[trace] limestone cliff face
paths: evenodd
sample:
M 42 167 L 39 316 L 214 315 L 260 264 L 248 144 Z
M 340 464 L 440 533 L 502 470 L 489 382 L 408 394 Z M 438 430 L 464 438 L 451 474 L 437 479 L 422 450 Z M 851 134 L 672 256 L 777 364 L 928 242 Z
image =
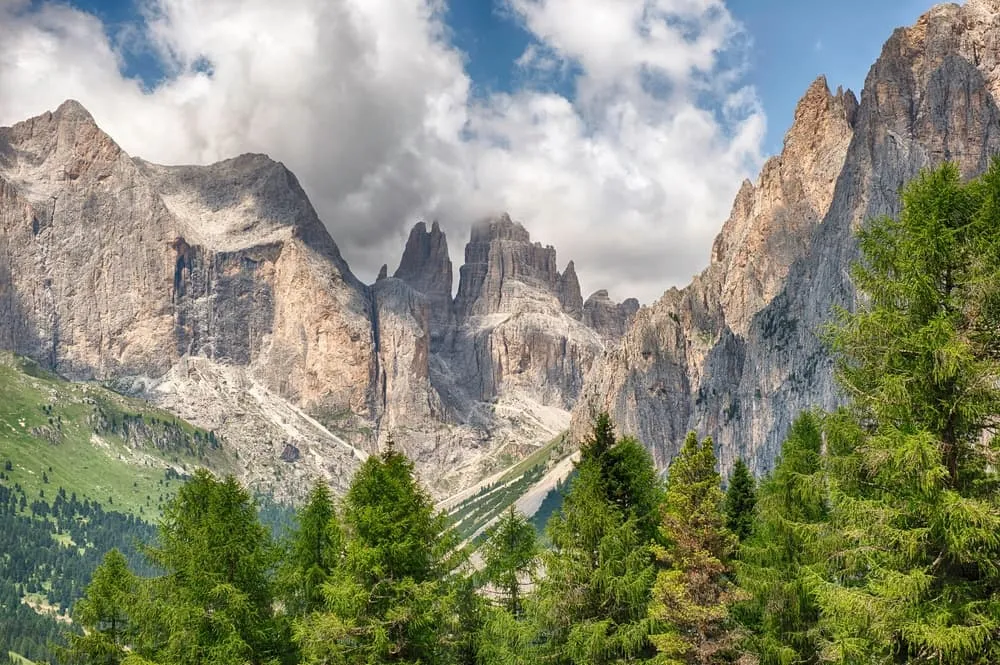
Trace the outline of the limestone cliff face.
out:
M 829 357 L 817 336 L 835 305 L 851 307 L 854 296 L 847 268 L 858 255 L 852 231 L 871 216 L 898 213 L 900 188 L 923 167 L 954 159 L 968 176 L 980 172 L 1000 147 L 1000 119 L 995 98 L 1000 80 L 997 45 L 1000 1 L 972 0 L 965 4 L 935 7 L 912 27 L 895 31 L 869 74 L 859 105 L 849 93 L 829 95 L 822 80 L 813 85 L 801 102 L 781 156 L 766 163 L 757 185 L 743 184 L 729 219 L 714 246 L 711 266 L 686 289 L 667 292 L 654 306 L 641 310 L 620 344 L 606 353 L 592 375 L 580 403 L 610 408 L 622 430 L 636 433 L 653 451 L 658 463 L 665 465 L 677 450 L 687 429 L 714 437 L 724 471 L 741 455 L 759 472 L 771 467 L 795 414 L 810 407 L 830 408 L 839 403 Z M 574 415 L 574 429 L 581 431 L 586 422 L 582 406 Z
M 454 314 L 452 304 L 453 274 L 446 236 L 441 230 L 438 222 L 434 222 L 429 232 L 424 222 L 419 222 L 413 228 L 408 239 L 398 268 L 393 275 L 408 284 L 415 290 L 427 297 L 430 309 L 430 325 L 431 343 L 435 350 L 443 343 L 443 337 L 454 322 Z
M 71 378 L 109 380 L 126 392 L 137 393 L 217 433 L 239 452 L 243 479 L 283 496 L 301 494 L 312 477 L 323 474 L 337 487 L 344 487 L 357 463 L 392 435 L 436 492 L 455 491 L 491 470 L 498 449 L 519 457 L 564 429 L 585 374 L 603 343 L 581 323 L 583 305 L 573 264 L 559 274 L 554 249 L 531 243 L 526 230 L 506 217 L 478 226 L 469 245 L 458 300 L 452 300 L 452 269 L 445 236 L 437 224 L 414 227 L 394 279 L 386 271 L 369 287 L 356 280 L 292 173 L 263 155 L 244 155 L 209 166 L 161 166 L 127 156 L 77 102 L 66 102 L 58 110 L 0 131 L 0 345 L 35 358 Z
M 581 322 L 583 306 L 579 285 L 572 261 L 561 275 L 557 269 L 555 249 L 531 242 L 529 233 L 522 226 L 505 215 L 474 225 L 465 252 L 465 264 L 461 267 L 459 289 L 455 300 L 456 330 L 449 347 L 441 353 L 451 370 L 452 383 L 474 401 L 489 402 L 507 394 L 563 409 L 571 408 L 581 390 L 584 377 L 603 345 L 599 335 Z
M 641 304 L 634 298 L 627 299 L 621 303 L 616 303 L 612 301 L 607 290 L 599 290 L 589 296 L 583 306 L 583 323 L 597 331 L 607 342 L 618 341 L 628 331 Z
M 323 448 L 335 436 L 316 429 L 302 412 L 298 429 L 276 413 L 274 403 L 287 402 L 291 411 L 328 409 L 370 414 L 373 408 L 372 377 L 379 366 L 370 318 L 371 302 L 366 288 L 353 277 L 295 179 L 284 167 L 260 155 L 248 155 L 207 167 L 161 167 L 128 157 L 78 103 L 68 101 L 55 111 L 0 131 L 0 308 L 0 344 L 40 360 L 70 378 L 117 380 L 165 404 L 190 403 L 192 420 L 212 427 L 241 447 L 248 478 L 266 485 L 278 482 L 280 452 L 291 438 L 311 439 L 292 443 Z M 302 465 L 283 479 L 287 484 L 304 483 L 307 475 L 352 468 L 360 453 L 338 443 L 322 463 Z M 254 409 L 244 410 L 203 390 L 206 375 L 217 381 L 239 381 L 262 394 Z

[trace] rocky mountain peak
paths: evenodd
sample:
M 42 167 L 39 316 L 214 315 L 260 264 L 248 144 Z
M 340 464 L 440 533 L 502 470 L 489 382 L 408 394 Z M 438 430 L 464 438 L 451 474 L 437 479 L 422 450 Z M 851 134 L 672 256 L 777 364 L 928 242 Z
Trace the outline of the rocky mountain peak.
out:
M 565 269 L 559 276 L 557 286 L 557 295 L 564 311 L 573 318 L 579 320 L 583 320 L 583 306 L 584 304 L 574 262 L 570 260 Z
M 752 317 L 777 294 L 791 264 L 805 252 L 809 236 L 829 208 L 838 176 L 846 158 L 858 110 L 858 101 L 851 90 L 831 93 L 826 78 L 821 75 L 810 85 L 797 106 L 793 124 L 785 136 L 782 154 L 766 161 L 756 184 L 744 181 L 735 199 L 732 211 L 713 247 L 712 260 L 721 292 L 720 299 L 729 328 L 738 333 L 745 331 Z
M 553 247 L 531 242 L 530 233 L 519 223 L 514 221 L 506 213 L 497 217 L 483 220 L 473 225 L 469 241 L 465 249 L 465 264 L 461 267 L 458 293 L 455 300 L 455 310 L 460 319 L 473 315 L 512 312 L 517 301 L 524 301 L 518 294 L 526 288 L 558 298 L 560 291 L 559 281 L 560 276 L 556 266 L 556 251 Z M 574 300 L 569 277 L 566 285 L 568 302 Z
M 640 307 L 639 301 L 634 298 L 627 299 L 621 303 L 616 303 L 611 299 L 608 291 L 602 289 L 595 292 L 589 296 L 583 306 L 584 313 L 583 322 L 595 330 L 607 341 L 617 341 L 626 333 Z
M 453 271 L 446 238 L 437 221 L 433 222 L 429 232 L 425 222 L 421 221 L 414 225 L 407 240 L 399 266 L 395 272 L 394 277 L 406 282 L 410 287 L 427 297 L 430 307 L 430 324 L 432 348 L 436 349 L 446 333 L 445 329 L 452 320 L 452 289 Z
M 51 114 L 61 122 L 83 122 L 96 125 L 93 117 L 87 109 L 79 102 L 73 99 L 67 99 Z

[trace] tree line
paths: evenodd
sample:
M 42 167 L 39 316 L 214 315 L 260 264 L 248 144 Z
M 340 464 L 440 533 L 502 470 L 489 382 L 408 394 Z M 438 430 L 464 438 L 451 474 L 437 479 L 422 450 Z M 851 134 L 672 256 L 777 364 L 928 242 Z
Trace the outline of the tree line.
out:
M 900 216 L 870 221 L 860 232 L 861 258 L 852 272 L 860 303 L 855 311 L 840 311 L 826 334 L 847 404 L 833 413 L 805 412 L 793 425 L 773 471 L 757 487 L 745 464 L 737 464 L 724 493 L 712 442 L 690 433 L 662 481 L 647 450 L 634 438 L 617 436 L 607 413 L 597 416 L 562 504 L 547 525 L 547 547 L 540 548 L 531 525 L 513 509 L 505 513 L 477 553 L 467 552 L 414 477 L 412 464 L 393 447 L 365 462 L 339 503 L 322 484 L 315 486 L 289 538 L 275 547 L 257 519 L 253 499 L 237 482 L 198 471 L 169 506 L 147 558 L 161 574 L 138 576 L 116 550 L 108 555 L 73 613 L 83 632 L 70 635 L 65 661 L 106 665 L 292 664 L 604 665 L 612 663 L 790 665 L 794 663 L 983 665 L 1000 662 L 1000 451 L 993 435 L 1000 409 L 1000 167 L 996 163 L 982 177 L 965 183 L 950 164 L 923 174 L 905 189 Z

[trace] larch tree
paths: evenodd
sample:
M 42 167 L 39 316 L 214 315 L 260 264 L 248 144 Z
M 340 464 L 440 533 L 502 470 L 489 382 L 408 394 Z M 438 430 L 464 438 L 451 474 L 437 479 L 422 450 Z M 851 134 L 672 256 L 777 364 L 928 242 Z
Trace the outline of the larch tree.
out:
M 973 665 L 1000 662 L 1000 496 L 997 471 L 998 447 L 993 435 L 1000 413 L 1000 233 L 1000 165 L 995 163 L 981 179 L 965 184 L 952 164 L 922 174 L 905 189 L 900 217 L 875 219 L 860 231 L 861 260 L 852 273 L 860 296 L 857 312 L 842 312 L 830 339 L 838 360 L 838 378 L 850 402 L 851 418 L 845 427 L 830 430 L 830 570 L 815 583 L 824 640 L 823 659 L 838 663 Z
M 649 616 L 660 625 L 660 631 L 651 638 L 659 653 L 658 662 L 667 665 L 703 664 L 725 662 L 736 656 L 736 638 L 729 607 L 742 597 L 730 578 L 730 559 L 737 547 L 737 538 L 726 528 L 723 507 L 724 499 L 712 441 L 709 437 L 700 443 L 692 431 L 669 469 L 661 530 L 664 544 L 655 549 L 662 568 L 657 574 Z
M 76 625 L 83 629 L 83 633 L 72 633 L 68 635 L 69 647 L 62 655 L 62 660 L 83 665 L 119 665 L 125 658 L 132 643 L 134 627 L 131 620 L 131 612 L 137 589 L 137 579 L 130 570 L 126 559 L 118 549 L 112 549 L 105 556 L 101 564 L 95 571 L 82 597 L 76 604 L 73 611 L 73 619 Z

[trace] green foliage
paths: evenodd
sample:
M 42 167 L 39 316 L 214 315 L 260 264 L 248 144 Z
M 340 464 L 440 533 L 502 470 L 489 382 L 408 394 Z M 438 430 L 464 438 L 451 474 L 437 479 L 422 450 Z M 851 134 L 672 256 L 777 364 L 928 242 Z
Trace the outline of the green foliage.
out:
M 296 623 L 295 636 L 305 663 L 443 663 L 455 649 L 456 636 L 453 627 L 458 618 L 448 610 L 450 596 L 446 576 L 457 563 L 449 553 L 454 540 L 448 536 L 445 515 L 435 514 L 432 503 L 414 478 L 412 463 L 391 447 L 383 455 L 370 457 L 355 476 L 345 498 L 343 521 L 347 537 L 344 558 L 334 570 L 325 589 L 326 611 L 314 613 Z
M 742 541 L 751 535 L 756 506 L 756 483 L 747 466 L 742 459 L 737 459 L 731 475 L 725 497 L 725 503 L 724 507 L 727 528 Z
M 263 663 L 280 656 L 281 647 L 275 643 L 281 634 L 272 618 L 272 597 L 269 571 L 274 563 L 269 534 L 258 520 L 254 502 L 247 491 L 231 476 L 219 481 L 205 470 L 199 470 L 181 489 L 166 510 L 160 525 L 157 546 L 147 548 L 147 556 L 164 574 L 147 581 L 138 599 L 133 617 L 143 627 L 133 647 L 136 654 L 153 662 L 190 665 L 207 660 L 220 664 Z
M 591 435 L 581 447 L 581 466 L 593 463 L 598 467 L 603 495 L 625 516 L 635 519 L 643 540 L 651 540 L 656 537 L 658 524 L 658 507 L 662 500 L 662 488 L 650 454 L 637 440 L 631 437 L 615 438 L 612 422 L 607 411 L 596 415 Z
M 81 498 L 113 505 L 119 510 L 156 519 L 163 504 L 181 483 L 164 482 L 164 472 L 206 466 L 217 469 L 227 469 L 230 463 L 214 433 L 196 428 L 166 412 L 92 384 L 68 382 L 38 367 L 34 362 L 0 350 L 0 460 L 4 461 L 4 475 L 11 485 L 18 484 L 33 498 L 43 489 L 49 497 L 54 487 L 62 487 Z
M 720 475 L 715 471 L 716 461 L 711 438 L 706 438 L 700 445 L 693 431 L 670 466 L 664 506 L 662 528 L 664 545 L 655 547 L 657 558 L 664 567 L 657 576 L 649 615 L 663 628 L 652 639 L 660 655 L 658 662 L 671 664 L 723 662 L 735 656 L 735 640 L 729 615 L 729 606 L 742 597 L 729 578 L 729 561 L 736 548 L 737 538 L 726 528 Z
M 481 550 L 484 562 L 483 578 L 496 592 L 503 607 L 515 617 L 520 616 L 523 610 L 523 587 L 531 583 L 538 561 L 538 547 L 536 530 L 512 505 L 491 531 Z
M 819 618 L 819 611 L 808 584 L 810 567 L 823 563 L 817 551 L 817 542 L 824 531 L 827 518 L 826 491 L 827 484 L 821 457 L 822 439 L 820 418 L 808 411 L 794 422 L 773 473 L 762 482 L 759 492 L 757 516 L 750 537 L 742 543 L 736 567 L 739 585 L 752 597 L 736 607 L 734 612 L 751 633 L 750 641 L 762 665 L 786 665 L 817 662 L 816 625 Z
M 862 298 L 857 313 L 843 312 L 830 338 L 838 359 L 839 380 L 852 401 L 851 412 L 830 429 L 830 526 L 824 547 L 832 565 L 815 579 L 815 593 L 820 610 L 824 658 L 839 663 L 891 663 L 982 664 L 1000 661 L 1000 495 L 996 470 L 997 444 L 991 436 L 1000 407 L 997 329 L 1000 322 L 1000 239 L 996 231 L 1000 202 L 1000 164 L 995 163 L 981 179 L 963 185 L 956 168 L 949 165 L 922 175 L 905 189 L 900 219 L 877 219 L 859 233 L 863 257 L 853 274 Z
M 654 521 L 658 502 L 650 497 L 660 494 L 650 456 L 643 450 L 641 455 L 630 442 L 615 442 L 606 413 L 596 419 L 592 436 L 582 449 L 576 477 L 564 501 L 561 512 L 550 520 L 547 532 L 553 548 L 542 555 L 545 574 L 539 582 L 531 613 L 538 629 L 538 658 L 546 662 L 597 665 L 608 663 L 637 662 L 654 654 L 649 639 L 653 627 L 647 609 L 655 573 L 650 537 L 645 537 L 643 526 Z
M 297 528 L 291 537 L 286 556 L 280 571 L 279 584 L 286 611 L 290 616 L 299 617 L 319 609 L 323 603 L 323 586 L 330 577 L 343 555 L 343 535 L 332 495 L 327 485 L 320 480 L 312 489 L 306 503 L 298 513 Z
M 118 549 L 112 549 L 105 557 L 103 562 L 96 570 L 83 598 L 74 607 L 73 618 L 84 633 L 70 635 L 70 646 L 65 655 L 65 659 L 70 662 L 100 665 L 119 665 L 125 658 L 128 646 L 132 643 L 133 629 L 129 616 L 132 603 L 136 595 L 136 579 L 129 569 L 127 560 Z

